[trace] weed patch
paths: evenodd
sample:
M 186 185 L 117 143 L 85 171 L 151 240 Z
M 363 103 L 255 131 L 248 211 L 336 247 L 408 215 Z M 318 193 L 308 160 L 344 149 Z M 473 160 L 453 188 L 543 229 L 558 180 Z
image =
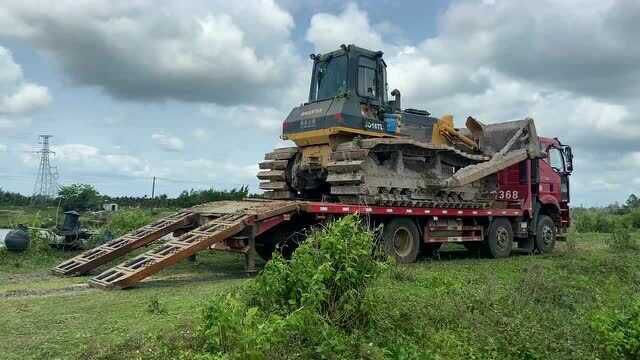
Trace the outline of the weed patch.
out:
M 623 310 L 608 310 L 597 313 L 594 317 L 591 324 L 593 328 L 597 333 L 600 346 L 611 359 L 636 359 L 640 358 L 640 299 L 636 299 Z
M 610 238 L 606 239 L 606 244 L 613 250 L 636 250 L 640 249 L 640 245 L 635 237 L 632 236 L 630 229 L 622 226 L 618 226 L 613 232 Z

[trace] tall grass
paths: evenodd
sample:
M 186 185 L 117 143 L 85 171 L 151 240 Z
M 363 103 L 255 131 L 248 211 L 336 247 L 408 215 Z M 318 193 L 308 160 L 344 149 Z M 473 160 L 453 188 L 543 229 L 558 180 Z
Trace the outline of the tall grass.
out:
M 573 211 L 574 222 L 576 231 L 581 232 L 611 233 L 618 228 L 626 228 L 636 230 L 640 230 L 640 208 L 633 209 L 626 213 L 621 214 L 605 209 L 584 209 L 578 208 Z

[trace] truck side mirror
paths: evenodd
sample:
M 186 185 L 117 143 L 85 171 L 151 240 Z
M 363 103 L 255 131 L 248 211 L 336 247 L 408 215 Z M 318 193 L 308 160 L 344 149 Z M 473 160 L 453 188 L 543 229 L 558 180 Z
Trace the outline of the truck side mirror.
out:
M 564 151 L 566 159 L 566 169 L 570 174 L 573 170 L 573 157 L 572 150 L 570 146 L 565 146 Z

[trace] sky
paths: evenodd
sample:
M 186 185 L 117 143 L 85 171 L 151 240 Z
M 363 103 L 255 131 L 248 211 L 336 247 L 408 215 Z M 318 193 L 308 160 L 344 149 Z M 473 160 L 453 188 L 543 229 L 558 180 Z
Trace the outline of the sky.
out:
M 256 167 L 265 152 L 287 143 L 279 139 L 282 122 L 293 107 L 306 101 L 311 63 L 308 54 L 334 50 L 344 43 L 385 52 L 390 89 L 401 89 L 404 106 L 425 109 L 436 115 L 453 114 L 460 127 L 468 115 L 489 123 L 533 117 L 540 135 L 558 138 L 573 147 L 576 167 L 572 176 L 572 204 L 588 206 L 624 202 L 630 193 L 640 193 L 640 48 L 636 45 L 640 28 L 640 2 L 633 0 L 554 0 L 414 1 L 256 0 L 248 1 L 62 0 L 51 2 L 28 0 L 3 0 L 0 6 L 0 189 L 31 194 L 39 161 L 37 154 L 38 134 L 50 134 L 60 184 L 91 183 L 104 195 L 150 195 L 153 176 L 157 177 L 156 194 L 176 195 L 183 189 L 209 188 L 228 189 L 245 185 L 257 192 Z

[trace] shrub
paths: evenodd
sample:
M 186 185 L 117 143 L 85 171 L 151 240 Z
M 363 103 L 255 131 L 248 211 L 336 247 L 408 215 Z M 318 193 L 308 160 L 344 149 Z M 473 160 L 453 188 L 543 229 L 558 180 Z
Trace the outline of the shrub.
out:
M 357 217 L 346 217 L 330 224 L 326 227 L 311 234 L 307 239 L 295 252 L 290 262 L 285 261 L 281 256 L 277 256 L 269 262 L 265 268 L 262 276 L 258 277 L 249 289 L 249 301 L 266 310 L 278 312 L 284 314 L 304 307 L 313 309 L 334 321 L 343 325 L 348 325 L 352 322 L 357 299 L 361 298 L 368 285 L 382 271 L 382 265 L 372 257 L 374 249 L 373 234 L 362 226 Z
M 640 300 L 636 299 L 626 311 L 605 311 L 601 312 L 595 316 L 591 323 L 592 327 L 598 336 L 598 340 L 603 351 L 612 359 L 636 359 L 640 358 Z
M 152 219 L 151 215 L 142 210 L 136 209 L 130 209 L 117 212 L 114 214 L 103 229 L 104 232 L 108 232 L 115 237 L 117 237 L 150 223 Z
M 615 228 L 610 238 L 606 239 L 606 243 L 611 249 L 616 250 L 636 250 L 640 248 L 640 247 L 636 239 L 630 234 L 630 229 L 625 227 L 620 226 Z
M 362 225 L 357 217 L 349 215 L 313 232 L 294 253 L 290 261 L 276 254 L 258 277 L 237 293 L 223 298 L 214 298 L 205 310 L 200 332 L 204 339 L 206 353 L 232 358 L 319 358 L 334 357 L 338 354 L 349 357 L 362 357 L 361 352 L 375 353 L 379 350 L 373 345 L 362 347 L 358 338 L 359 331 L 365 328 L 372 313 L 372 305 L 367 294 L 368 287 L 380 274 L 386 266 L 372 257 L 375 245 L 373 234 Z

